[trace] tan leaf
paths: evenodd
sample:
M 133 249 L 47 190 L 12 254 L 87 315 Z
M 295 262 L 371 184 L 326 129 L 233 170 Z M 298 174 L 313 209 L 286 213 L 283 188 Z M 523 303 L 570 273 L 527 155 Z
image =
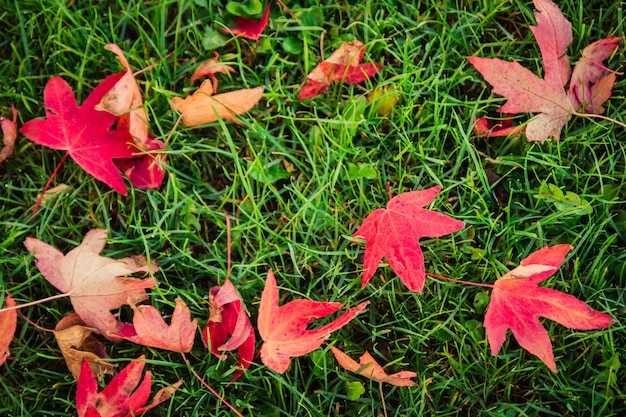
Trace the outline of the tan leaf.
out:
M 417 376 L 417 373 L 409 371 L 402 371 L 391 375 L 387 375 L 384 370 L 367 351 L 359 358 L 359 364 L 343 352 L 332 346 L 330 348 L 340 366 L 349 371 L 366 377 L 381 383 L 386 383 L 397 386 L 406 386 L 411 387 L 416 385 L 416 382 L 410 379 Z
M 122 64 L 126 69 L 126 73 L 109 91 L 95 107 L 98 110 L 103 110 L 121 118 L 118 121 L 118 130 L 126 130 L 132 135 L 135 142 L 141 149 L 147 150 L 146 142 L 148 141 L 148 116 L 143 106 L 143 100 L 142 95 L 132 70 L 123 52 L 117 44 L 107 44 L 104 48 L 116 54 Z
M 145 257 L 139 256 L 117 260 L 99 255 L 105 246 L 108 231 L 104 229 L 93 229 L 85 235 L 82 243 L 65 255 L 51 245 L 31 237 L 26 238 L 24 244 L 29 251 L 33 252 L 37 266 L 46 280 L 62 292 L 68 294 L 75 311 L 87 325 L 111 340 L 116 340 L 110 335 L 118 329 L 118 321 L 111 311 L 124 305 L 130 296 L 137 301 L 145 298 L 145 288 L 154 288 L 155 282 L 152 278 L 140 279 L 126 276 L 138 272 L 154 272 L 159 269 L 155 262 L 148 263 Z
M 215 74 L 221 73 L 225 74 L 229 72 L 232 73 L 236 73 L 236 70 L 230 66 L 221 62 L 219 59 L 219 54 L 216 52 L 214 52 L 214 57 L 200 64 L 196 69 L 193 74 L 191 78 L 192 85 L 194 81 L 203 77 L 207 76 L 212 79 L 213 86 L 213 90 L 217 91 L 218 87 L 217 80 Z
M 172 104 L 175 109 L 182 114 L 182 121 L 185 126 L 191 127 L 211 123 L 216 121 L 220 118 L 226 121 L 232 121 L 239 122 L 236 117 L 248 111 L 258 103 L 262 96 L 265 87 L 258 87 L 250 89 L 243 89 L 217 95 L 213 96 L 214 91 L 211 80 L 205 80 L 196 92 L 184 99 L 178 97 L 172 98 Z
M 4 145 L 0 151 L 0 162 L 4 161 L 5 159 L 13 154 L 15 143 L 17 136 L 17 112 L 16 107 L 12 106 L 13 119 L 11 120 L 3 118 L 0 118 L 0 128 L 3 133 L 3 145 Z
M 87 327 L 77 314 L 73 313 L 59 321 L 54 330 L 54 335 L 68 367 L 75 379 L 79 378 L 82 363 L 83 359 L 87 361 L 92 371 L 98 379 L 102 379 L 103 375 L 108 374 L 113 375 L 116 365 L 110 362 L 101 360 L 108 357 L 105 346 L 93 336 L 91 328 Z

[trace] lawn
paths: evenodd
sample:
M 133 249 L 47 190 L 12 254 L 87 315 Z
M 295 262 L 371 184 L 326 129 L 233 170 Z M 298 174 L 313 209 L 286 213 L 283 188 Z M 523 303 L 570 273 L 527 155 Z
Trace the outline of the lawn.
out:
M 198 332 L 186 364 L 180 354 L 129 343 L 104 342 L 111 360 L 122 367 L 143 354 L 153 378 L 152 393 L 183 378 L 182 387 L 148 416 L 229 416 L 235 414 L 197 380 L 189 366 L 245 416 L 621 416 L 626 414 L 626 331 L 626 129 L 608 120 L 574 116 L 563 128 L 560 141 L 528 142 L 524 133 L 494 138 L 478 137 L 473 131 L 475 119 L 495 112 L 505 102 L 466 59 L 468 55 L 517 61 L 540 77 L 543 70 L 540 51 L 528 26 L 535 25 L 532 1 L 448 1 L 286 2 L 287 10 L 272 1 L 269 23 L 258 44 L 223 30 L 235 26 L 225 1 L 106 1 L 0 0 L 0 116 L 10 117 L 12 103 L 19 110 L 18 125 L 45 115 L 42 90 L 53 75 L 66 79 L 80 104 L 104 78 L 123 69 L 115 55 L 103 49 L 110 42 L 120 46 L 137 75 L 154 137 L 167 143 L 166 179 L 158 190 L 140 190 L 129 185 L 125 197 L 89 175 L 68 158 L 50 185 L 67 187 L 45 199 L 35 214 L 32 208 L 64 154 L 18 136 L 14 155 L 0 164 L 0 290 L 22 304 L 60 293 L 44 279 L 24 245 L 26 237 L 35 237 L 67 253 L 93 228 L 107 228 L 110 238 L 103 254 L 116 259 L 141 254 L 160 265 L 149 301 L 168 317 L 180 296 L 203 328 L 209 317 L 208 290 L 227 279 L 227 215 L 232 223 L 232 279 L 254 324 L 269 268 L 276 273 L 282 304 L 295 299 L 340 302 L 350 309 L 369 299 L 369 308 L 326 341 L 319 350 L 293 360 L 284 375 L 265 367 L 258 356 L 240 379 L 229 385 L 237 361 L 220 361 L 205 348 Z M 492 356 L 483 324 L 491 290 L 428 277 L 422 294 L 409 291 L 387 264 L 380 266 L 369 284 L 361 289 L 364 243 L 351 237 L 371 211 L 385 207 L 391 196 L 437 186 L 443 189 L 428 208 L 465 222 L 463 230 L 437 238 L 421 238 L 427 273 L 490 285 L 534 251 L 555 244 L 573 245 L 562 267 L 541 285 L 575 296 L 616 320 L 609 328 L 579 332 L 542 318 L 552 340 L 558 373 L 519 346 L 510 332 L 498 356 Z M 0 414 L 7 416 L 76 416 L 76 385 L 50 329 L 73 309 L 69 299 L 64 298 L 20 309 L 29 322 L 19 317 L 8 360 L 0 368 Z M 197 127 L 183 127 L 170 101 L 197 90 L 189 81 L 196 66 L 215 52 L 238 73 L 218 74 L 220 92 L 264 86 L 263 100 L 236 123 L 220 121 Z M 335 83 L 318 98 L 297 99 L 308 73 L 343 43 L 357 39 L 368 47 L 362 62 L 381 63 L 383 71 L 360 84 Z M 573 42 L 568 51 L 573 66 L 587 44 L 609 36 L 625 36 L 626 18 L 621 1 L 557 2 L 573 28 Z M 339 368 L 328 346 L 332 345 L 357 358 L 367 349 L 388 372 L 416 371 L 414 388 L 382 385 Z M 626 123 L 626 76 L 620 73 L 603 115 Z M 378 87 L 397 92 L 399 99 L 388 114 L 379 114 L 366 97 Z M 623 73 L 626 55 L 621 47 L 604 64 Z M 121 309 L 121 320 L 130 321 L 133 313 L 128 306 Z M 531 116 L 521 113 L 512 119 L 523 125 Z

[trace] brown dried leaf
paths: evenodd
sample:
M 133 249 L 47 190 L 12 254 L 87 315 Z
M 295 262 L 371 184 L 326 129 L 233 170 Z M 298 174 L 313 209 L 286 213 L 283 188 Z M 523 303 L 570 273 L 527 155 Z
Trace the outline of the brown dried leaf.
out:
M 98 340 L 92 334 L 93 329 L 87 327 L 77 314 L 73 313 L 59 321 L 53 332 L 70 371 L 76 380 L 78 380 L 83 359 L 87 361 L 92 371 L 98 379 L 102 379 L 103 375 L 108 374 L 113 375 L 117 365 L 101 360 L 108 357 L 105 346 Z

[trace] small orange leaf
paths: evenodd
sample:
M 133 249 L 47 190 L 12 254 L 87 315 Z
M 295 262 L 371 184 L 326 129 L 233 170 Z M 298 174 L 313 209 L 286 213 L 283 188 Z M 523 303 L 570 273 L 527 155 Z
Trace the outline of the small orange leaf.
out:
M 417 373 L 410 371 L 402 371 L 391 375 L 387 375 L 384 370 L 367 351 L 359 358 L 359 364 L 339 349 L 331 346 L 330 349 L 341 367 L 349 371 L 366 377 L 381 383 L 386 383 L 397 386 L 406 386 L 411 387 L 416 385 L 416 382 L 410 379 L 417 376 Z
M 0 118 L 0 128 L 3 133 L 3 147 L 0 151 L 0 162 L 4 161 L 8 157 L 12 155 L 14 148 L 15 142 L 17 138 L 17 112 L 16 107 L 12 106 L 13 119 L 11 120 L 3 118 Z
M 16 329 L 17 315 L 17 310 L 11 310 L 0 313 L 0 365 L 5 362 L 9 355 L 9 350 L 8 348 L 14 335 Z M 16 304 L 10 296 L 6 295 L 5 300 L 7 307 L 14 307 Z
M 196 92 L 184 99 L 178 97 L 172 98 L 172 104 L 175 109 L 182 114 L 182 121 L 185 126 L 191 127 L 211 123 L 220 119 L 238 122 L 236 116 L 240 115 L 248 111 L 258 103 L 262 96 L 265 87 L 258 87 L 250 89 L 243 89 L 217 95 L 213 96 L 214 90 L 213 86 L 210 80 L 205 80 Z

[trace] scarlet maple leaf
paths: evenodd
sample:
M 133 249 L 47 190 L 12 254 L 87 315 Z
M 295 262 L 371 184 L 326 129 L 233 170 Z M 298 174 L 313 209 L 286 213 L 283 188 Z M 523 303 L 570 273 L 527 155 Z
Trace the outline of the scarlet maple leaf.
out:
M 182 353 L 191 351 L 197 326 L 197 320 L 191 320 L 190 311 L 182 299 L 178 298 L 175 300 L 176 304 L 171 320 L 171 324 L 167 325 L 160 313 L 156 308 L 150 305 L 141 305 L 137 306 L 131 299 L 128 303 L 134 311 L 133 324 L 124 324 L 119 326 L 119 332 L 113 335 L 138 344 Z
M 73 93 L 68 83 L 59 77 L 51 77 L 44 90 L 44 103 L 48 119 L 36 119 L 26 122 L 21 129 L 22 134 L 34 142 L 58 150 L 66 150 L 78 165 L 97 179 L 105 183 L 124 196 L 127 191 L 121 174 L 112 159 L 133 157 L 133 149 L 128 145 L 134 141 L 127 131 L 109 130 L 112 124 L 117 120 L 116 116 L 105 111 L 96 111 L 95 106 L 126 72 L 122 72 L 108 77 L 98 85 L 80 107 L 77 104 Z
M 507 273 L 495 282 L 490 301 L 485 317 L 484 322 L 492 354 L 496 356 L 506 338 L 507 329 L 510 329 L 520 346 L 539 358 L 553 371 L 557 372 L 549 334 L 537 317 L 544 317 L 557 322 L 569 328 L 580 330 L 588 330 L 608 327 L 613 322 L 609 315 L 593 310 L 585 303 L 570 295 L 551 289 L 538 287 L 538 284 L 554 274 L 562 263 L 568 251 L 574 248 L 569 245 L 563 244 L 538 250 L 521 261 L 520 266 Z
M 374 274 L 380 262 L 384 256 L 392 268 L 408 288 L 412 291 L 421 292 L 425 282 L 425 271 L 423 254 L 418 241 L 422 237 L 439 237 L 460 230 L 464 227 L 464 222 L 453 219 L 446 215 L 423 208 L 433 200 L 441 189 L 440 185 L 424 190 L 403 193 L 391 199 L 385 209 L 378 209 L 370 213 L 353 236 L 362 238 L 367 241 L 364 258 L 364 267 L 361 287 L 365 287 Z
M 0 128 L 3 133 L 3 146 L 0 152 L 0 162 L 4 161 L 8 157 L 12 155 L 17 137 L 17 112 L 16 108 L 12 106 L 13 120 L 2 118 L 0 116 Z
M 16 330 L 17 316 L 17 309 L 1 312 L 0 313 L 0 366 L 5 362 L 9 355 L 9 346 L 12 340 Z M 8 294 L 4 296 L 6 307 L 14 307 L 16 304 L 12 298 Z
M 96 379 L 87 361 L 83 361 L 76 391 L 76 405 L 78 417 L 124 417 L 139 416 L 163 402 L 169 399 L 176 389 L 182 384 L 182 380 L 157 392 L 150 404 L 144 406 L 150 395 L 152 376 L 150 372 L 146 372 L 144 379 L 141 381 L 145 357 L 141 356 L 128 365 L 99 393 Z
M 336 347 L 331 346 L 330 349 L 340 366 L 349 371 L 361 375 L 378 382 L 391 384 L 397 386 L 404 386 L 411 387 L 416 385 L 416 382 L 411 379 L 417 376 L 417 373 L 410 371 L 403 371 L 389 375 L 385 372 L 384 368 L 377 363 L 370 353 L 366 351 L 359 359 L 358 363 Z
M 595 56 L 591 60 L 579 62 L 570 81 L 571 70 L 566 48 L 572 43 L 572 33 L 571 24 L 565 18 L 557 6 L 549 0 L 535 0 L 537 26 L 531 28 L 541 52 L 545 71 L 543 80 L 516 62 L 509 62 L 496 58 L 467 57 L 469 61 L 493 87 L 494 92 L 509 99 L 498 111 L 509 113 L 538 113 L 527 123 L 526 132 L 528 141 L 542 141 L 549 137 L 553 137 L 558 140 L 563 127 L 575 112 L 585 108 L 589 111 L 595 111 L 601 109 L 601 104 L 609 98 L 613 82 L 598 75 L 604 73 L 605 67 L 596 65 L 609 56 L 621 38 L 609 38 L 600 46 L 592 51 L 587 51 L 588 55 Z M 570 82 L 570 92 L 564 87 Z M 582 101 L 589 100 L 590 106 Z M 594 65 L 587 64 L 594 61 Z
M 145 299 L 145 288 L 154 288 L 155 282 L 152 278 L 139 279 L 124 276 L 139 272 L 154 272 L 159 269 L 155 262 L 148 263 L 144 257 L 127 258 L 116 260 L 101 256 L 108 233 L 106 229 L 93 229 L 85 235 L 82 243 L 66 255 L 50 245 L 34 238 L 26 238 L 24 244 L 37 260 L 36 264 L 45 279 L 63 293 L 68 294 L 75 310 L 88 327 L 92 327 L 109 339 L 116 340 L 110 335 L 117 331 L 118 321 L 110 311 L 126 304 L 129 297 L 136 300 Z
M 247 38 L 256 41 L 258 45 L 260 36 L 268 24 L 271 1 L 267 6 L 260 20 L 257 23 L 254 19 L 248 18 L 244 18 L 237 16 L 234 19 L 237 28 L 231 28 L 230 30 L 233 34 Z
M 301 299 L 292 301 L 282 306 L 278 306 L 278 291 L 276 282 L 273 272 L 269 270 L 259 308 L 257 327 L 264 342 L 260 350 L 262 362 L 271 369 L 279 373 L 285 373 L 290 363 L 290 358 L 302 356 L 316 349 L 329 337 L 331 333 L 341 328 L 354 318 L 368 305 L 370 301 L 365 301 L 354 308 L 344 313 L 334 321 L 315 330 L 307 330 L 307 327 L 312 319 L 322 318 L 337 311 L 342 308 L 342 304 L 337 302 L 319 302 Z
M 360 41 L 356 40 L 351 42 L 345 42 L 327 59 L 323 61 L 311 71 L 307 77 L 308 81 L 302 88 L 298 95 L 300 100 L 314 97 L 322 93 L 334 82 L 343 82 L 351 84 L 361 83 L 371 77 L 383 68 L 380 64 L 369 63 L 361 64 L 360 63 L 364 56 L 366 47 Z
M 238 365 L 242 368 L 234 373 L 231 382 L 237 380 L 251 364 L 254 356 L 255 344 L 255 333 L 237 292 L 231 281 L 227 279 L 221 287 L 215 286 L 209 291 L 210 315 L 209 320 L 201 333 L 205 346 L 210 347 L 212 354 L 221 359 L 224 352 L 237 349 L 239 357 Z

